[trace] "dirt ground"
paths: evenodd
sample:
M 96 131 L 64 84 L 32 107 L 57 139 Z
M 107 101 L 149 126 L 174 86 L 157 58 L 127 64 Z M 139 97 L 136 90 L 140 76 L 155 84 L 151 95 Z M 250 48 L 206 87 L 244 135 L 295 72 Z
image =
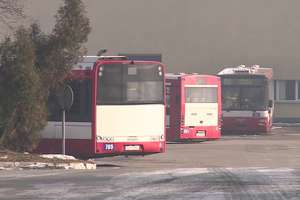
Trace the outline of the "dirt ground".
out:
M 66 159 L 66 160 L 55 158 L 50 158 L 52 159 L 40 157 L 38 154 L 22 153 L 14 152 L 7 150 L 2 149 L 1 151 L 0 149 L 0 162 L 37 162 L 50 163 L 48 162 L 55 163 L 62 163 L 79 162 L 83 162 L 80 160 L 70 160 Z

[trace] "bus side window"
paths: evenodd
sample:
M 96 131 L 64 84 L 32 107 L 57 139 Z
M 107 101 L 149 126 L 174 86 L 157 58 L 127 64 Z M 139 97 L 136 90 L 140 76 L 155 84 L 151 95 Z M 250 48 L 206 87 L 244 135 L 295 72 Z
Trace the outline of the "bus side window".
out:
M 176 104 L 179 104 L 180 102 L 180 96 L 178 95 L 176 95 L 175 100 Z
M 59 107 L 57 103 L 56 97 L 54 91 L 50 91 L 50 93 L 48 99 L 48 121 L 61 121 L 62 117 L 61 119 L 61 112 Z
M 171 104 L 170 100 L 171 96 L 170 98 L 171 93 L 169 92 L 171 92 L 171 88 L 170 86 L 166 86 L 166 127 L 169 128 L 170 126 L 170 106 L 171 108 L 170 102 Z
M 66 121 L 69 122 L 90 122 L 91 120 L 91 81 L 89 80 L 74 80 L 70 81 L 65 82 L 70 85 L 73 91 L 74 95 L 73 105 L 72 106 L 70 110 L 66 112 Z M 56 97 L 54 91 L 51 91 L 48 100 L 48 121 L 60 121 L 62 120 L 61 111 L 57 103 Z
M 170 107 L 170 100 L 171 90 L 170 86 L 166 86 L 166 103 L 167 113 L 169 113 Z
M 74 99 L 73 104 L 71 108 L 66 114 L 66 121 L 73 122 L 90 122 L 91 120 L 91 81 L 89 80 L 73 80 L 68 83 L 71 87 L 73 90 L 74 95 Z

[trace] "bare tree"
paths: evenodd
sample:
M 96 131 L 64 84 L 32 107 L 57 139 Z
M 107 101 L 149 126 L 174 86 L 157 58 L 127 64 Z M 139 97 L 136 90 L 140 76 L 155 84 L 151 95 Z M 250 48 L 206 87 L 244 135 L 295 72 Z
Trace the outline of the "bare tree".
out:
M 5 26 L 11 30 L 13 29 L 14 25 L 17 21 L 17 20 L 22 18 L 23 17 L 24 17 L 23 9 L 23 5 L 20 3 L 23 1 L 17 0 L 0 0 L 0 24 L 4 24 Z

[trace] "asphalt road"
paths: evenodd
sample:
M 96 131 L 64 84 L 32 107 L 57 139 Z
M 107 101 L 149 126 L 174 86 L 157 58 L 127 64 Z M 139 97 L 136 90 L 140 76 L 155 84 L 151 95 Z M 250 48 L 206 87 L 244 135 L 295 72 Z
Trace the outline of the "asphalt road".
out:
M 226 200 L 233 199 L 250 200 L 255 199 L 278 200 L 288 199 L 295 200 L 300 200 L 300 132 L 297 128 L 279 129 L 273 129 L 272 135 L 260 136 L 255 135 L 249 136 L 224 136 L 222 140 L 199 143 L 187 144 L 168 144 L 167 153 L 141 157 L 117 157 L 101 159 L 97 159 L 98 169 L 94 171 L 33 170 L 25 171 L 0 171 L 0 199 L 96 199 L 113 200 L 154 199 L 191 199 Z

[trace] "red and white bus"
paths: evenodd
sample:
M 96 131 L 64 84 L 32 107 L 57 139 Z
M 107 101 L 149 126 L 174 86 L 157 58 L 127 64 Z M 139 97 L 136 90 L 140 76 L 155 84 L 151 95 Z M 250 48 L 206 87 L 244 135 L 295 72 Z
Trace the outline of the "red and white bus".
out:
M 73 68 L 71 77 L 66 81 L 72 88 L 74 92 L 74 102 L 69 112 L 66 113 L 66 154 L 81 157 L 96 157 L 118 155 L 126 155 L 131 154 L 140 155 L 165 152 L 165 66 L 158 62 L 146 61 L 138 61 L 128 60 L 121 56 L 109 57 L 100 56 L 102 57 L 89 56 L 84 58 L 84 61 Z M 62 149 L 62 145 L 61 119 L 59 110 L 56 105 L 54 96 L 50 96 L 49 101 L 49 108 L 50 114 L 48 123 L 42 134 L 42 139 L 37 152 L 44 153 L 61 153 Z
M 251 133 L 266 132 L 270 131 L 272 125 L 273 111 L 273 106 L 272 83 L 271 83 L 273 72 L 272 68 L 261 68 L 257 65 L 249 67 L 242 65 L 234 68 L 226 68 L 217 74 L 221 77 L 222 85 L 222 105 L 223 113 L 222 132 L 229 133 Z
M 166 74 L 166 96 L 167 102 L 166 109 L 167 119 L 166 117 L 167 135 L 167 141 L 186 141 L 216 139 L 220 138 L 221 120 L 221 88 L 220 77 L 209 75 L 185 74 Z

